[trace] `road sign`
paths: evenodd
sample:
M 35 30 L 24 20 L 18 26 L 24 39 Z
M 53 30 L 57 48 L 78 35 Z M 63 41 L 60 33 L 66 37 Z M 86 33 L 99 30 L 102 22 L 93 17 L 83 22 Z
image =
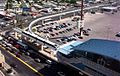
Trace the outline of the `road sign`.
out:
M 23 11 L 30 11 L 31 9 L 27 7 L 23 7 Z

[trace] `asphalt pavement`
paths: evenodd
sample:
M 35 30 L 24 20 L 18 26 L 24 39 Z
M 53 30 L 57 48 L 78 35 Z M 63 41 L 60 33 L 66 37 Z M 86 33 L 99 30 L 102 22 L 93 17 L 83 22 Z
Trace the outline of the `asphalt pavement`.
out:
M 94 16 L 89 17 L 92 19 L 89 21 L 85 22 L 85 28 L 83 29 L 88 29 L 88 28 L 92 29 L 89 36 L 84 36 L 82 40 L 81 38 L 80 41 L 85 41 L 92 38 L 102 38 L 106 39 L 115 40 L 119 41 L 119 38 L 115 36 L 116 33 L 120 31 L 119 28 L 120 28 L 119 24 L 120 24 L 119 20 L 120 18 L 120 12 L 115 13 L 117 14 L 94 14 Z M 43 65 L 42 67 L 40 66 L 44 64 L 39 64 L 35 62 L 34 61 L 34 60 L 30 58 L 25 56 L 24 54 L 23 57 L 21 57 L 24 61 L 29 63 L 29 64 L 34 66 L 36 68 L 42 73 L 46 76 L 58 76 L 57 73 L 57 72 L 62 70 L 63 72 L 63 69 L 65 69 L 65 71 L 69 69 L 66 68 L 59 68 L 64 66 L 57 67 L 59 66 L 57 65 L 58 66 L 54 65 L 50 66 L 50 67 L 48 66 L 43 68 Z M 16 71 L 22 75 L 20 76 L 38 76 L 35 73 L 22 63 L 15 58 L 13 57 L 5 50 L 1 48 L 0 48 L 2 52 L 5 56 L 6 58 L 6 62 L 10 64 L 13 63 L 17 64 L 19 68 L 15 68 Z M 75 32 L 79 32 L 79 29 L 77 30 L 72 31 L 73 33 Z M 65 36 L 70 35 L 70 31 L 69 33 L 66 33 Z M 96 17 L 98 16 L 102 16 L 96 19 L 93 19 Z M 28 22 L 29 25 L 29 21 L 30 22 L 34 19 L 30 19 Z M 74 76 L 74 75 L 70 74 L 72 75 L 67 75 L 70 76 Z M 56 19 L 59 17 L 54 18 Z M 66 17 L 68 17 L 67 14 Z M 40 67 L 40 68 L 38 67 L 39 65 Z M 75 76 L 78 76 L 76 74 Z
M 96 14 L 86 13 L 84 17 L 84 30 L 91 29 L 91 31 L 89 31 L 89 36 L 85 36 L 84 34 L 83 39 L 78 39 L 78 40 L 83 41 L 90 40 L 88 39 L 95 38 L 100 38 L 104 39 L 115 40 L 119 41 L 119 37 L 114 36 L 119 32 L 120 32 L 119 28 L 118 30 L 120 22 L 119 23 L 120 15 L 119 16 L 120 11 L 118 11 L 118 12 L 114 14 L 108 13 L 102 13 L 96 12 Z M 66 33 L 60 34 L 49 39 L 52 41 L 59 44 L 56 40 L 57 38 L 59 39 L 61 37 L 66 37 L 71 36 L 75 33 L 81 31 L 78 29 L 79 28 L 75 29 Z M 77 26 L 77 22 L 75 22 L 71 21 L 71 20 L 70 16 L 67 21 L 67 19 L 65 20 L 66 19 L 61 20 L 61 23 L 67 23 L 65 24 L 69 23 L 73 25 L 70 27 L 74 26 Z M 57 20 L 58 18 L 59 17 L 55 17 L 51 19 Z M 64 18 L 68 17 L 69 16 L 65 15 Z M 52 26 L 53 28 L 53 25 L 48 26 L 50 27 Z M 36 24 L 40 25 L 39 23 Z M 60 32 L 62 30 L 61 28 Z M 47 25 L 46 28 L 48 27 Z M 41 30 L 43 29 L 42 27 Z M 56 26 L 55 24 L 54 26 Z M 55 33 L 54 31 L 53 33 Z
M 20 76 L 38 76 L 38 75 L 34 73 L 36 72 L 34 72 L 25 65 L 18 60 L 14 57 L 10 55 L 7 51 L 1 48 L 0 49 L 1 51 L 5 57 L 7 63 L 10 64 L 16 64 L 17 66 L 17 68 L 13 68 L 19 73 Z
M 80 41 L 84 41 L 88 40 L 92 38 L 105 39 L 119 41 L 120 38 L 115 36 L 119 31 L 120 33 L 120 28 L 119 30 L 120 26 L 120 20 L 119 22 L 120 16 L 120 14 L 119 16 L 120 12 L 119 10 L 118 12 L 114 14 L 108 13 L 107 12 L 105 13 L 106 12 L 102 13 L 96 12 L 96 14 L 92 14 L 88 13 L 87 14 L 84 18 L 85 22 L 84 20 L 84 29 L 91 29 L 91 31 L 89 31 L 89 36 L 85 36 L 84 34 L 83 39 L 79 39 Z M 75 29 L 77 30 L 73 30 L 72 32 L 67 32 L 69 33 L 64 34 L 64 36 L 68 36 L 71 35 L 76 32 L 79 32 L 79 29 Z M 64 21 L 67 22 L 69 21 Z M 71 21 L 70 23 L 72 23 Z M 76 25 L 75 23 L 74 25 Z
M 21 59 L 25 62 L 31 66 L 35 69 L 37 70 L 45 76 L 59 76 L 58 73 L 58 72 L 62 72 L 61 71 L 65 73 L 66 76 L 79 76 L 75 71 L 69 68 L 64 65 L 57 63 L 49 64 L 45 62 L 41 62 L 39 63 L 35 62 L 33 58 L 30 57 L 25 55 L 26 54 L 22 54 L 20 57 L 20 59 Z M 7 51 L 1 48 L 0 48 L 2 52 L 5 56 L 6 58 L 6 62 L 9 64 L 13 63 L 19 66 L 16 66 L 18 67 L 14 69 L 22 76 L 38 76 L 34 73 L 36 72 L 34 72 L 29 68 L 22 63 L 14 57 L 10 55 Z M 71 72 L 71 73 L 68 72 L 72 71 Z

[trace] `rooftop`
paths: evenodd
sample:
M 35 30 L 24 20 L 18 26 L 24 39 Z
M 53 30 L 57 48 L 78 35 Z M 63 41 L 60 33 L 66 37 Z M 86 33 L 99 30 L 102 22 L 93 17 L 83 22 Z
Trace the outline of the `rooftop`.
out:
M 91 39 L 75 47 L 75 50 L 85 51 L 94 53 L 105 56 L 110 57 L 112 58 L 120 61 L 120 42 L 118 41 L 107 40 L 101 39 Z

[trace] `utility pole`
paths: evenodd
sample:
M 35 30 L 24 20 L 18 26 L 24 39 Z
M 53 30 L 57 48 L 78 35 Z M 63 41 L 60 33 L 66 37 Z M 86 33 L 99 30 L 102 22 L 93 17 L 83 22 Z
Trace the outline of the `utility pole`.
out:
M 80 10 L 81 8 L 80 15 L 80 21 L 78 22 L 80 22 L 79 26 L 80 30 L 80 37 L 83 38 L 82 35 L 83 37 L 83 30 L 84 24 L 83 23 L 84 19 L 83 18 L 84 16 L 83 11 L 84 5 L 83 4 L 83 0 L 81 0 L 81 4 L 80 8 L 81 6 Z

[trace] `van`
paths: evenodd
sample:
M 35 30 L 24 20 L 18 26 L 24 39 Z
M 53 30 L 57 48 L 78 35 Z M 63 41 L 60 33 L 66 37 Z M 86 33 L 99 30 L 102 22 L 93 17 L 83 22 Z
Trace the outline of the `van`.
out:
M 1 37 L 0 35 L 0 41 L 4 40 L 3 39 L 2 35 Z
M 52 64 L 52 61 L 50 60 L 46 60 L 47 65 L 48 64 Z

